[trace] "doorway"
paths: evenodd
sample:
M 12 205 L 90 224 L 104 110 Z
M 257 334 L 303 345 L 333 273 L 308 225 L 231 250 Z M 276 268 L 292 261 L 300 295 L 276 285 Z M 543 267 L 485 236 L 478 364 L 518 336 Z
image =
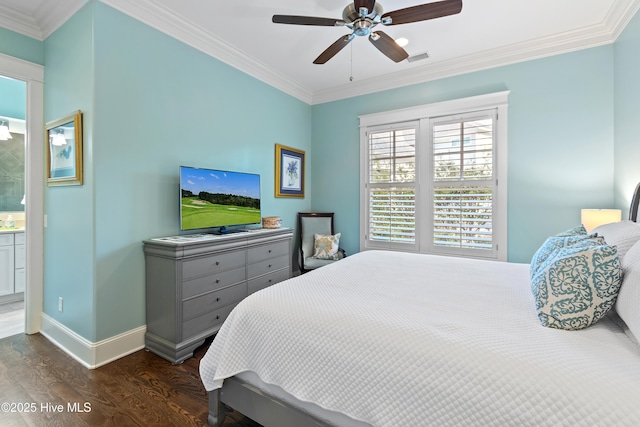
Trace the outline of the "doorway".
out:
M 43 94 L 44 68 L 40 65 L 21 60 L 7 55 L 0 54 L 0 75 L 23 82 L 26 86 L 26 101 L 24 127 L 24 143 L 26 147 L 24 158 L 25 166 L 24 181 L 24 201 L 26 209 L 24 211 L 24 227 L 27 231 L 23 233 L 24 262 L 26 267 L 24 271 L 24 332 L 30 334 L 39 332 L 41 328 L 43 301 L 43 275 L 44 205 L 44 138 Z
M 26 226 L 25 215 L 26 202 L 25 198 L 26 154 L 25 124 L 26 112 L 26 83 L 22 81 L 0 76 L 0 339 L 25 332 L 24 294 L 26 271 L 25 258 L 25 230 Z

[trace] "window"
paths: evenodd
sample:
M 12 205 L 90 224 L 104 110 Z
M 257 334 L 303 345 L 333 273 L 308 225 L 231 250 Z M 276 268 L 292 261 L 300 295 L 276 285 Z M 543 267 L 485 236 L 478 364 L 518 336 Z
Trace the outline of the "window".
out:
M 408 109 L 361 116 L 361 174 L 362 180 L 361 207 L 361 250 L 374 248 L 502 259 L 506 259 L 506 139 L 507 92 L 422 106 Z
M 494 141 L 495 110 L 459 116 L 431 119 L 432 171 L 432 250 L 438 252 L 485 257 L 492 257 L 495 246 L 493 237 L 493 196 L 495 192 L 494 167 Z
M 381 130 L 373 130 L 368 133 L 368 166 L 369 176 L 366 184 L 368 203 L 368 226 L 367 237 L 372 241 L 380 243 L 391 243 L 414 245 L 416 241 L 415 230 L 416 158 L 416 125 L 400 125 L 395 129 L 391 127 Z

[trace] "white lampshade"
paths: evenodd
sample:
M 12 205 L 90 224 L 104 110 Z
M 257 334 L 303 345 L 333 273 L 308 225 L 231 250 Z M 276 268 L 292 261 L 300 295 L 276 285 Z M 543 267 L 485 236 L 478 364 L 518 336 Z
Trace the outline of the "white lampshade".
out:
M 581 222 L 587 232 L 589 232 L 600 225 L 612 223 L 621 221 L 621 210 L 617 209 L 581 209 Z

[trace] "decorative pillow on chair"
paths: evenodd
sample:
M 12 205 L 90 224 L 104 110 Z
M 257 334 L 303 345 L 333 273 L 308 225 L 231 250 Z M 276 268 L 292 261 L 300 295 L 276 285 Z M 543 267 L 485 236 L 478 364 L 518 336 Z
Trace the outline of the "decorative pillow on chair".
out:
M 339 258 L 338 249 L 339 251 L 339 240 L 341 236 L 341 233 L 338 233 L 334 235 L 326 235 L 314 234 L 314 246 L 315 248 L 313 258 L 319 259 L 332 260 L 338 260 Z
M 544 243 L 536 252 L 532 258 L 530 269 L 530 275 L 533 277 L 551 254 L 564 247 L 577 246 L 599 246 L 607 244 L 604 238 L 595 236 L 595 235 L 578 235 L 556 236 L 549 237 Z
M 539 318 L 543 326 L 559 329 L 572 330 L 583 329 L 595 323 L 605 315 L 615 303 L 621 284 L 622 270 L 616 247 L 608 245 L 600 246 L 572 246 L 559 249 L 550 255 L 532 279 L 532 290 L 536 303 Z

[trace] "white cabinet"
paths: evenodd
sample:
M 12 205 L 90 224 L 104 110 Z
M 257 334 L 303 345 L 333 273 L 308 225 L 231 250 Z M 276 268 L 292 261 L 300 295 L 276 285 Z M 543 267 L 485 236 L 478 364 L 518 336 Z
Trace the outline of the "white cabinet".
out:
M 15 295 L 16 299 L 10 296 L 24 292 L 25 284 L 25 236 L 24 232 L 12 233 L 4 233 L 0 234 L 0 297 L 7 296 L 1 300 L 4 302 L 23 298 L 19 295 Z
M 15 275 L 14 292 L 17 293 L 24 292 L 25 284 L 25 239 L 25 233 L 15 233 Z
M 14 236 L 13 232 L 8 234 L 0 234 L 0 296 L 12 294 L 14 293 L 14 277 L 15 273 L 14 246 Z

